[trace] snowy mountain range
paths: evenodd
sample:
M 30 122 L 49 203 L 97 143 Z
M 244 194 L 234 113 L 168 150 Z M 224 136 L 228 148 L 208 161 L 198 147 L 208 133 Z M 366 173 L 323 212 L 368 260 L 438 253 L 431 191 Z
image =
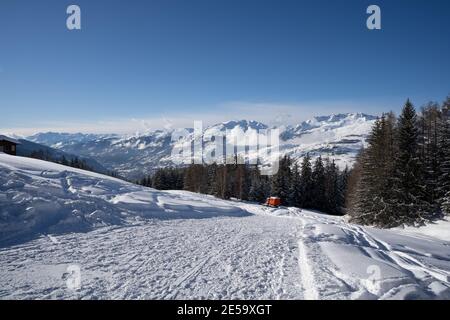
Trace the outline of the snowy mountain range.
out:
M 313 158 L 320 155 L 333 158 L 341 168 L 352 165 L 357 154 L 364 145 L 367 136 L 376 118 L 375 116 L 359 113 L 347 113 L 327 116 L 319 116 L 296 125 L 285 125 L 271 126 L 255 121 L 244 120 L 223 122 L 204 129 L 204 135 L 216 135 L 228 131 L 236 134 L 241 132 L 245 133 L 250 130 L 257 131 L 273 128 L 278 128 L 280 133 L 280 142 L 279 155 L 287 154 L 296 159 L 300 160 L 306 153 L 310 153 Z M 124 177 L 130 179 L 138 179 L 159 167 L 174 165 L 172 150 L 179 141 L 172 142 L 172 134 L 175 130 L 158 130 L 130 136 L 111 134 L 110 135 L 57 133 L 51 132 L 34 134 L 25 139 L 55 148 L 65 152 L 93 159 L 109 170 L 114 170 Z M 191 142 L 194 138 L 192 127 L 187 129 L 188 135 L 183 142 Z M 212 142 L 204 142 L 204 151 L 212 147 Z

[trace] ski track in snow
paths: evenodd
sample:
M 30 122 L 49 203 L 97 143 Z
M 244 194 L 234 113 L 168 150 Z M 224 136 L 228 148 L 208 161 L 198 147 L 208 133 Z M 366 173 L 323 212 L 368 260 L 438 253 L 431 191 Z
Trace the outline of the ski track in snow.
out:
M 303 287 L 303 295 L 305 300 L 315 300 L 319 298 L 319 296 L 314 284 L 314 278 L 309 261 L 306 247 L 303 241 L 299 239 L 298 244 L 299 255 L 298 260 Z
M 225 201 L 208 196 L 179 191 L 162 192 L 129 184 L 120 180 L 44 162 L 0 154 L 0 299 L 366 299 L 450 299 L 450 243 L 447 236 L 433 237 L 409 230 L 382 230 L 349 224 L 342 217 L 333 217 L 295 208 L 269 208 L 245 202 Z M 67 267 L 78 265 L 81 271 L 81 288 L 74 290 L 67 287 L 66 282 L 70 277 Z

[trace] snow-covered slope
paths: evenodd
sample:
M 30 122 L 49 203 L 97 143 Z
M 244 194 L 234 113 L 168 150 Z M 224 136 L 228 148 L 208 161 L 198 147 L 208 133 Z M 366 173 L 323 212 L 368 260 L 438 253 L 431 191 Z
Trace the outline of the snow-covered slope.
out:
M 114 170 L 128 179 L 138 179 L 159 167 L 173 165 L 172 150 L 176 143 L 171 140 L 173 130 L 159 130 L 133 136 L 67 134 L 49 133 L 37 134 L 27 138 L 33 141 L 43 143 L 70 153 L 77 154 L 95 159 L 110 170 Z M 296 126 L 278 126 L 280 133 L 280 155 L 288 154 L 299 160 L 308 152 L 314 157 L 320 155 L 334 158 L 341 167 L 352 164 L 358 151 L 363 147 L 366 138 L 376 118 L 372 116 L 360 113 L 349 113 L 318 117 L 301 123 Z M 210 136 L 224 134 L 227 130 L 236 136 L 241 133 L 269 129 L 267 125 L 256 121 L 240 120 L 220 123 L 204 129 L 204 136 Z M 213 147 L 213 143 L 206 141 L 204 147 L 205 153 Z M 187 141 L 192 141 L 192 136 L 188 136 Z M 270 159 L 261 159 L 262 163 Z M 186 129 L 192 134 L 193 129 Z
M 420 229 L 382 230 L 349 224 L 345 219 L 293 208 L 271 209 L 256 204 L 220 200 L 209 196 L 180 191 L 162 192 L 132 184 L 106 176 L 38 160 L 0 154 L 0 299 L 98 299 L 178 298 L 243 299 L 406 299 L 437 298 L 450 299 L 450 221 L 443 221 Z M 80 288 L 68 288 L 67 282 L 75 265 L 81 272 Z
M 204 199 L 194 203 L 182 195 L 171 195 L 151 189 L 144 188 L 110 177 L 45 161 L 28 158 L 11 156 L 0 152 L 0 247 L 12 242 L 20 242 L 42 233 L 61 233 L 77 231 L 87 231 L 99 226 L 126 224 L 140 218 L 158 218 L 162 219 L 177 218 L 195 218 L 210 217 L 220 215 L 245 215 L 249 213 L 226 202 L 214 199 Z
M 320 155 L 334 159 L 339 166 L 343 169 L 346 165 L 351 166 L 355 160 L 357 154 L 365 144 L 368 135 L 376 119 L 375 116 L 359 113 L 352 114 L 342 114 L 327 116 L 316 117 L 293 127 L 287 127 L 280 135 L 282 139 L 281 150 L 281 154 L 287 154 L 296 159 L 303 157 L 307 152 L 314 158 Z

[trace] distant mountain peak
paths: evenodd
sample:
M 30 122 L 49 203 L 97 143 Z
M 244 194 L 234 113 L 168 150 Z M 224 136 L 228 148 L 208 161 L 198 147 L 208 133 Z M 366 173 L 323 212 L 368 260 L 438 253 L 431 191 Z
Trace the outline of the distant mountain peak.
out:
M 305 121 L 309 123 L 310 123 L 315 120 L 315 121 L 320 122 L 336 122 L 348 119 L 348 120 L 353 119 L 351 120 L 362 119 L 369 120 L 369 121 L 377 119 L 377 116 L 370 115 L 363 113 L 339 113 L 337 114 L 325 115 L 321 116 L 317 116 L 310 120 Z
M 222 126 L 226 129 L 232 129 L 236 127 L 240 127 L 241 128 L 245 131 L 249 129 L 261 130 L 262 129 L 267 129 L 268 127 L 267 125 L 257 121 L 253 120 L 246 120 L 244 119 L 240 120 L 233 120 L 220 123 L 222 124 L 217 124 L 211 127 Z

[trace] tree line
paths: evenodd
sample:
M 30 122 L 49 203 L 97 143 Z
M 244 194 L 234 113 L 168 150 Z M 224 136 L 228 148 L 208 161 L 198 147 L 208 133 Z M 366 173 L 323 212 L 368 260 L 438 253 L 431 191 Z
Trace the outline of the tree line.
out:
M 184 168 L 158 168 L 153 175 L 147 176 L 136 182 L 139 184 L 161 190 L 183 190 L 212 195 L 224 199 L 234 198 L 262 203 L 270 196 L 280 196 L 283 205 L 294 206 L 316 210 L 331 214 L 339 215 L 344 213 L 345 197 L 347 182 L 350 173 L 347 169 L 340 171 L 333 160 L 318 157 L 314 162 L 309 155 L 305 156 L 299 165 L 287 155 L 280 159 L 278 173 L 272 176 L 262 175 L 257 165 L 245 164 L 236 156 L 232 164 L 192 164 Z
M 352 222 L 383 227 L 393 227 L 403 224 L 416 225 L 450 213 L 450 97 L 441 106 L 436 103 L 427 103 L 418 115 L 409 99 L 405 104 L 398 119 L 392 112 L 383 115 L 376 121 L 368 139 L 368 146 L 360 154 L 349 178 L 346 205 Z
M 70 159 L 68 159 L 63 155 L 59 158 L 56 157 L 52 154 L 46 150 L 39 149 L 34 151 L 30 153 L 29 157 L 41 160 L 49 161 L 52 162 L 81 169 L 90 171 L 94 171 L 86 162 L 84 159 L 79 159 L 78 157 L 74 157 Z
M 59 164 L 89 171 L 96 172 L 96 170 L 87 164 L 86 160 L 75 157 L 68 158 L 64 155 L 57 157 L 47 150 L 39 149 L 30 153 L 28 157 L 34 158 L 36 159 L 48 161 Z M 106 174 L 113 177 L 121 178 L 116 171 L 107 171 Z M 102 173 L 104 172 L 99 172 Z

